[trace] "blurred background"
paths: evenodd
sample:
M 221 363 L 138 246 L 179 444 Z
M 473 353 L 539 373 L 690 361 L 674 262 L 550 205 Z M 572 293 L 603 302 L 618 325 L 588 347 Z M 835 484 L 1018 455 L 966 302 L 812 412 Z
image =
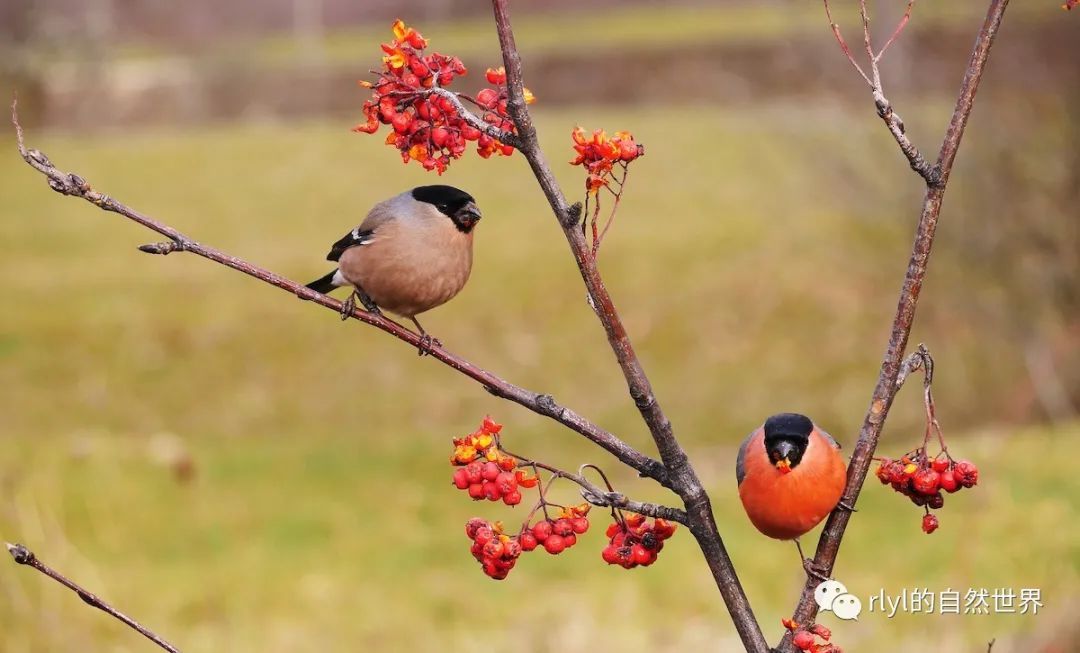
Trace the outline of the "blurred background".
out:
M 508 447 L 565 468 L 595 461 L 635 498 L 674 501 L 574 435 L 506 402 L 388 337 L 193 256 L 150 257 L 134 248 L 156 238 L 127 221 L 54 193 L 16 154 L 11 130 L 2 130 L 0 165 L 0 539 L 19 542 L 188 651 L 405 650 L 651 651 L 736 650 L 735 632 L 691 537 L 677 533 L 653 568 L 624 571 L 601 563 L 603 514 L 580 545 L 558 557 L 531 553 L 502 584 L 485 578 L 469 554 L 461 527 L 472 515 L 515 522 L 524 510 L 469 502 L 449 485 L 450 438 L 470 432 L 487 412 L 506 423 Z M 601 268 L 660 398 L 710 490 L 723 535 L 770 642 L 792 610 L 803 578 L 792 546 L 759 536 L 741 511 L 732 474 L 737 444 L 768 415 L 785 409 L 808 413 L 851 449 L 874 384 L 922 196 L 922 187 L 875 114 L 869 92 L 838 50 L 819 2 L 649 2 L 516 0 L 514 19 L 542 142 L 568 195 L 582 196 L 582 172 L 567 165 L 572 127 L 632 130 L 648 154 L 634 165 L 618 220 L 601 253 Z M 1039 588 L 1044 605 L 1037 614 L 863 616 L 858 623 L 820 617 L 846 651 L 905 650 L 1006 651 L 1076 651 L 1080 550 L 1074 462 L 1080 401 L 1080 69 L 1076 64 L 1080 19 L 1048 0 L 1009 7 L 952 179 L 913 337 L 936 354 L 938 413 L 953 452 L 980 464 L 980 487 L 948 498 L 938 533 L 922 535 L 919 510 L 870 479 L 844 542 L 835 574 L 864 602 L 879 590 Z M 355 84 L 375 66 L 395 16 L 422 30 L 436 51 L 460 55 L 471 70 L 460 90 L 479 89 L 484 68 L 500 64 L 488 3 L 459 0 L 189 0 L 0 0 L 0 89 L 17 89 L 28 142 L 110 195 L 212 245 L 303 282 L 326 273 L 326 247 L 390 192 L 437 180 L 372 137 L 350 133 L 366 93 Z M 484 209 L 473 279 L 462 295 L 424 320 L 449 349 L 526 387 L 551 394 L 653 454 L 555 222 L 520 155 L 485 162 L 470 154 L 439 180 L 471 190 Z M 925 154 L 935 156 L 985 6 L 955 2 L 918 4 L 910 26 L 883 63 L 886 92 Z M 0 651 L 148 651 L 148 643 L 35 573 L 0 563 Z M 896 456 L 920 443 L 921 395 L 914 386 L 901 393 L 883 436 L 880 453 Z M 870 2 L 882 43 L 906 2 Z M 855 2 L 835 2 L 835 15 L 853 43 L 859 30 Z

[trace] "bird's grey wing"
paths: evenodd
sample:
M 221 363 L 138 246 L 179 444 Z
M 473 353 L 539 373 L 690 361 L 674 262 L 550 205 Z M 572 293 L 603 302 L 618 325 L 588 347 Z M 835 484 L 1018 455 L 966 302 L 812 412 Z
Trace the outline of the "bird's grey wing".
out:
M 834 438 L 827 432 L 823 429 L 815 425 L 819 433 L 838 450 L 842 449 L 842 448 L 838 441 Z
M 400 209 L 402 202 L 400 196 L 391 199 L 375 205 L 368 214 L 360 225 L 349 232 L 334 244 L 327 256 L 327 260 L 334 261 L 339 261 L 344 251 L 352 247 L 370 244 L 375 239 L 377 230 L 386 223 L 394 219 L 396 213 L 395 208 Z
M 746 452 L 751 440 L 757 432 L 757 429 L 748 435 L 741 444 L 736 461 L 736 472 L 737 484 L 741 485 L 745 476 L 745 460 Z

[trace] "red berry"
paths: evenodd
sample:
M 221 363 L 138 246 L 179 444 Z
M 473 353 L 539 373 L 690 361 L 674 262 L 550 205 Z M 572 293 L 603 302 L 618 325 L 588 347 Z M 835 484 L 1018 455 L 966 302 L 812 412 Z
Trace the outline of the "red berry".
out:
M 804 630 L 799 630 L 794 634 L 792 642 L 795 646 L 797 648 L 801 650 L 810 650 L 816 646 L 816 640 L 814 635 L 808 631 Z
M 610 544 L 602 550 L 602 559 L 609 564 L 620 564 L 621 559 L 618 553 L 618 547 Z
M 482 469 L 482 478 L 486 481 L 495 481 L 500 472 L 498 465 L 494 462 L 489 461 L 484 463 Z
M 478 528 L 475 533 L 475 542 L 481 546 L 485 545 L 495 537 L 494 532 L 490 527 L 485 525 Z
M 810 631 L 825 640 L 829 640 L 831 637 L 831 631 L 826 627 L 820 624 L 814 624 L 810 629 Z
M 958 491 L 961 487 L 957 480 L 953 470 L 947 470 L 941 473 L 939 479 L 939 484 L 941 488 L 950 493 Z
M 469 485 L 468 492 L 469 496 L 475 500 L 479 500 L 484 498 L 484 488 L 483 484 L 479 483 L 474 483 Z
M 468 488 L 470 484 L 466 470 L 463 468 L 457 468 L 453 475 L 453 484 L 459 489 L 463 490 Z
M 391 123 L 395 131 L 400 134 L 403 134 L 408 132 L 414 121 L 412 115 L 407 112 L 402 112 L 394 115 L 391 120 Z
M 544 540 L 544 548 L 549 553 L 555 555 L 563 551 L 566 547 L 565 540 L 563 537 L 556 534 L 552 534 Z
M 954 468 L 954 473 L 959 484 L 966 488 L 972 487 L 976 485 L 978 480 L 978 470 L 975 464 L 966 460 L 962 460 L 957 462 Z
M 436 127 L 431 132 L 431 139 L 434 145 L 438 148 L 443 148 L 446 144 L 450 133 L 443 127 Z
M 466 124 L 461 127 L 462 137 L 467 141 L 477 141 L 481 135 L 481 131 L 471 125 Z
M 537 540 L 541 542 L 545 541 L 552 533 L 552 522 L 545 520 L 535 524 L 532 529 Z
M 485 88 L 480 90 L 476 97 L 477 104 L 486 109 L 491 109 L 496 106 L 498 99 L 498 92 L 490 88 Z
M 939 526 L 938 518 L 935 515 L 927 513 L 922 520 L 922 530 L 927 534 L 934 532 Z
M 479 483 L 483 480 L 482 473 L 483 465 L 479 461 L 475 461 L 468 464 L 465 468 L 470 484 Z
M 503 495 L 503 500 L 505 504 L 511 506 L 519 504 L 522 500 L 522 496 L 520 492 L 516 489 Z
M 502 493 L 498 486 L 493 482 L 489 481 L 485 481 L 482 485 L 484 497 L 492 501 L 496 501 L 502 498 Z
M 577 540 L 575 533 L 571 533 L 563 537 L 564 543 L 566 548 L 569 548 L 575 545 Z
M 925 495 L 931 495 L 938 491 L 939 483 L 939 473 L 929 468 L 923 468 L 916 472 L 912 479 L 912 486 L 918 492 Z
M 655 559 L 654 554 L 640 544 L 634 544 L 631 548 L 631 554 L 634 562 L 641 565 L 648 565 Z
M 946 458 L 936 458 L 932 461 L 931 466 L 933 470 L 939 473 L 946 471 L 949 467 L 949 460 Z
M 568 536 L 574 532 L 573 527 L 570 520 L 566 518 L 560 518 L 554 522 L 553 529 L 554 533 L 561 536 Z
M 578 517 L 571 520 L 573 532 L 577 534 L 583 534 L 589 529 L 589 522 L 587 518 L 583 517 Z
M 617 533 L 621 530 L 621 526 L 618 522 L 614 522 L 608 526 L 605 532 L 606 537 L 611 538 Z
M 485 520 L 480 518 L 472 518 L 467 522 L 465 531 L 467 536 L 473 541 L 476 537 L 477 531 L 482 527 L 487 527 L 489 523 Z
M 519 540 L 515 538 L 510 538 L 504 545 L 503 557 L 511 559 L 517 558 L 521 553 L 523 549 Z
M 532 551 L 537 547 L 538 541 L 535 535 L 531 531 L 526 531 L 521 534 L 519 540 L 523 551 Z
M 494 481 L 503 495 L 517 490 L 517 481 L 513 473 L 505 471 L 498 474 Z
M 504 549 L 504 545 L 497 537 L 485 543 L 483 549 L 483 554 L 488 557 L 493 558 L 500 557 L 503 553 Z
M 944 498 L 940 491 L 928 497 L 927 506 L 931 509 L 939 509 L 943 507 L 944 503 Z
M 676 529 L 676 525 L 668 521 L 658 517 L 654 522 L 653 529 L 653 533 L 662 540 L 666 539 L 672 536 Z
M 877 477 L 882 484 L 887 484 L 891 482 L 892 478 L 890 467 L 891 460 L 885 457 L 880 463 L 875 473 Z

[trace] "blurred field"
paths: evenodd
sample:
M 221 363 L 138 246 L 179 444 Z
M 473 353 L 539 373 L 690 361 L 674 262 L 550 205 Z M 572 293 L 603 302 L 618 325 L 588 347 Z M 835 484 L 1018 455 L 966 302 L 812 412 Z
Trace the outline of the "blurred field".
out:
M 449 486 L 448 442 L 489 412 L 506 422 L 513 448 L 569 468 L 587 459 L 605 465 L 632 496 L 670 501 L 567 432 L 504 403 L 396 341 L 193 256 L 150 257 L 134 248 L 155 238 L 122 219 L 53 193 L 0 142 L 0 253 L 4 315 L 0 325 L 0 539 L 19 541 L 190 651 L 399 650 L 730 650 L 735 634 L 690 537 L 676 536 L 656 567 L 630 572 L 603 567 L 599 532 L 562 557 L 527 555 L 504 584 L 484 578 L 468 553 L 461 525 L 473 515 L 510 519 L 510 510 L 471 504 Z M 783 409 L 809 412 L 850 448 L 876 374 L 920 196 L 918 185 L 872 114 L 822 102 L 803 106 L 798 124 L 783 105 L 765 105 L 752 112 L 704 107 L 541 111 L 537 123 L 567 190 L 577 193 L 578 173 L 563 165 L 572 124 L 632 129 L 649 150 L 632 172 L 624 208 L 600 256 L 606 278 L 664 405 L 712 489 L 718 518 L 750 598 L 772 642 L 801 582 L 793 547 L 759 537 L 740 512 L 732 475 L 735 446 L 766 415 Z M 915 587 L 1041 587 L 1046 608 L 1037 616 L 865 617 L 857 624 L 823 617 L 846 650 L 980 650 L 996 636 L 995 652 L 1029 651 L 1066 631 L 1078 594 L 1077 479 L 1066 460 L 1080 426 L 1014 427 L 992 425 L 1031 406 L 1023 355 L 1010 346 L 1005 307 L 986 312 L 978 329 L 964 320 L 966 307 L 1000 291 L 971 281 L 979 265 L 954 254 L 967 245 L 947 223 L 976 201 L 959 191 L 946 203 L 942 234 L 914 336 L 937 354 L 939 415 L 956 451 L 981 463 L 984 485 L 950 499 L 938 534 L 920 533 L 918 512 L 890 492 L 868 486 L 844 545 L 837 574 L 858 595 Z M 388 191 L 434 181 L 415 167 L 403 167 L 380 139 L 350 135 L 343 124 L 305 123 L 94 137 L 29 134 L 29 142 L 100 189 L 210 244 L 300 280 L 323 274 L 325 247 Z M 463 294 L 424 322 L 448 347 L 526 387 L 548 392 L 651 452 L 558 231 L 520 157 L 456 163 L 444 181 L 473 190 L 484 210 L 474 277 Z M 0 564 L 0 649 L 8 652 L 76 649 L 147 650 L 145 642 L 29 571 Z M 902 393 L 885 434 L 884 453 L 909 449 L 921 434 L 919 393 Z M 904 114 L 910 128 L 929 144 L 950 109 L 942 103 Z M 1062 132 L 1061 122 L 1023 126 L 1017 157 Z M 178 483 L 166 462 L 181 450 L 194 461 L 194 480 Z M 975 170 L 976 143 L 953 175 L 957 190 Z M 976 111 L 971 132 L 990 129 L 992 114 Z M 702 125 L 710 142 L 672 125 Z

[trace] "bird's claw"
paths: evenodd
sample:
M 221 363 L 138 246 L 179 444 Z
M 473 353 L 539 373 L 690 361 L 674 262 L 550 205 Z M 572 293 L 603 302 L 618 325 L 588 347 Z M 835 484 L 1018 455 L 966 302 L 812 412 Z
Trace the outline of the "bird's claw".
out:
M 351 317 L 355 310 L 356 305 L 354 295 L 350 294 L 348 298 L 344 301 L 342 303 L 340 312 L 341 320 L 344 321 Z
M 424 333 L 420 338 L 418 345 L 418 356 L 424 357 L 422 356 L 430 355 L 435 347 L 442 347 L 442 342 L 428 334 Z
M 813 559 L 808 558 L 803 558 L 803 565 L 804 569 L 809 576 L 823 582 L 830 580 L 817 566 Z

